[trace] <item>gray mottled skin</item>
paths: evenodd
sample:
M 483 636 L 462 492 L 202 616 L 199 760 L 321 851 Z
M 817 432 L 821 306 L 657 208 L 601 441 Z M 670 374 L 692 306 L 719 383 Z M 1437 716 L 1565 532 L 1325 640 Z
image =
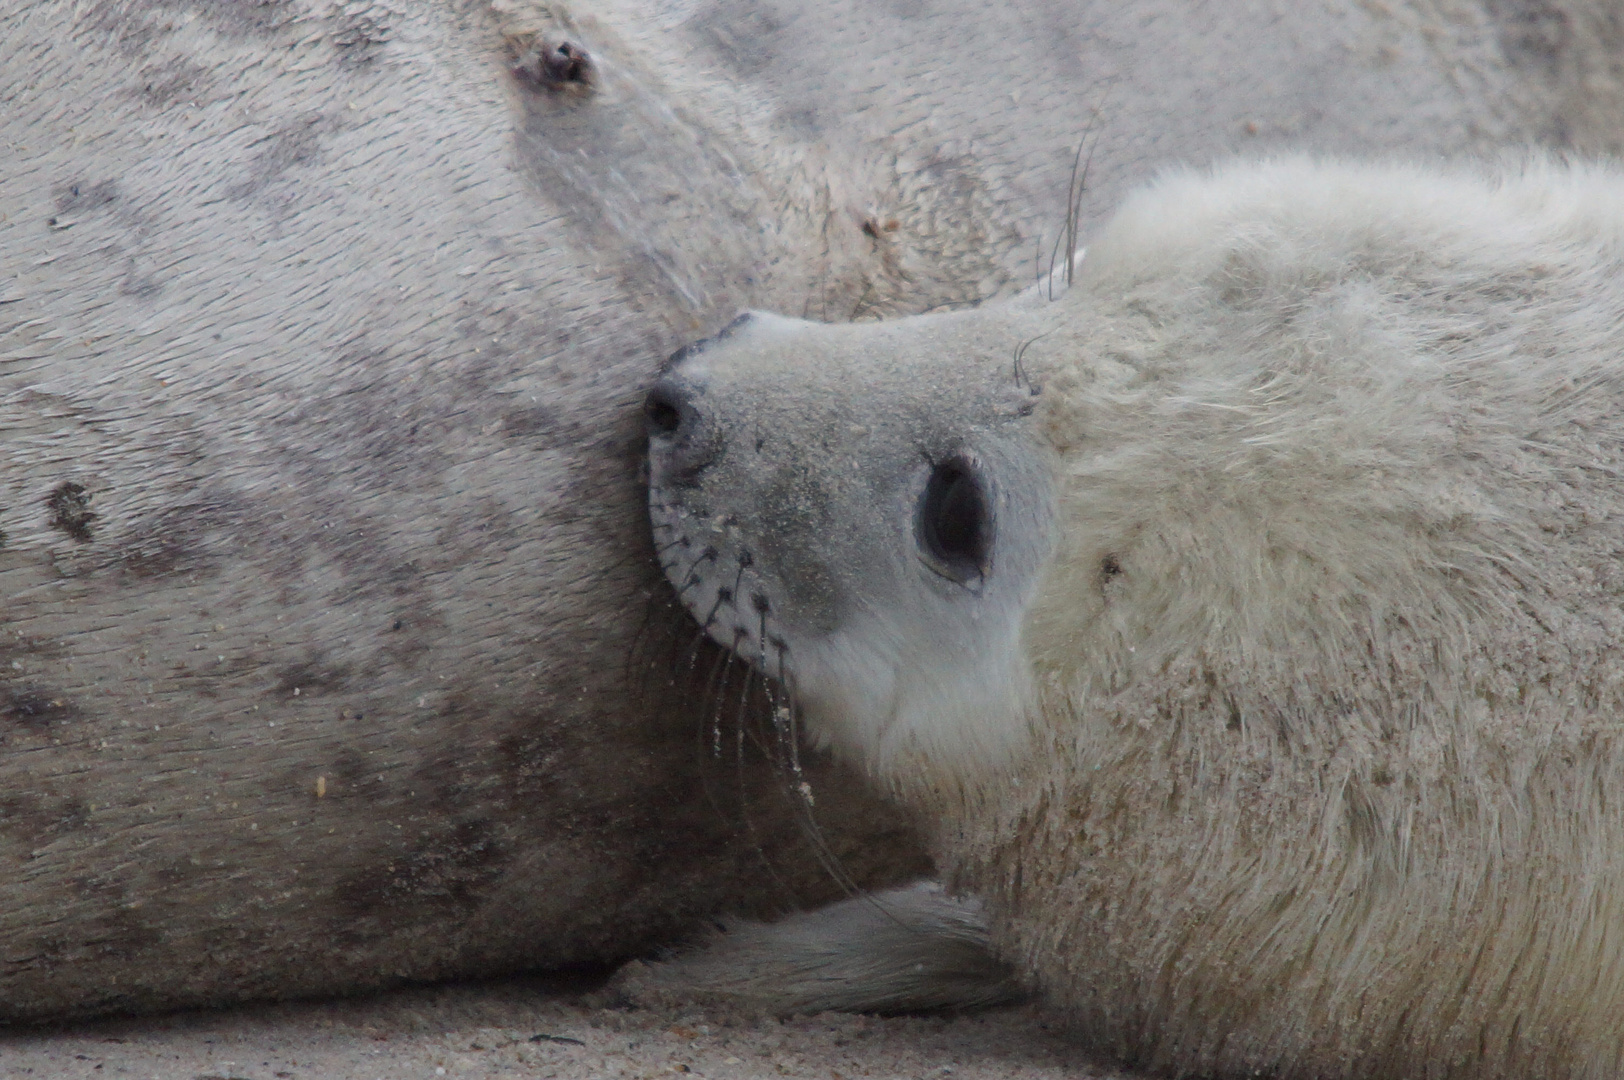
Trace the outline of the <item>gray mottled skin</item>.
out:
M 712 808 L 703 793 L 740 782 L 695 748 L 706 719 L 632 664 L 652 596 L 655 640 L 675 633 L 645 531 L 636 405 L 661 356 L 748 305 L 837 320 L 973 301 L 1017 285 L 1052 239 L 1074 143 L 1087 125 L 1096 144 L 1085 218 L 1154 166 L 1263 144 L 1465 153 L 1528 140 L 1607 147 L 1617 85 L 1601 15 L 1524 5 L 1019 5 L 602 4 L 571 22 L 557 5 L 106 2 L 0 6 L 0 788 L 0 1019 L 344 991 L 386 982 L 623 957 L 723 906 L 751 909 L 788 899 L 760 868 L 759 848 L 805 899 L 829 890 L 762 769 L 745 770 L 747 811 Z M 822 770 L 812 778 L 831 841 L 861 879 L 893 877 L 919 865 L 898 821 Z M 507 72 L 504 34 L 538 26 L 578 36 L 600 62 L 595 91 L 551 93 L 523 86 Z

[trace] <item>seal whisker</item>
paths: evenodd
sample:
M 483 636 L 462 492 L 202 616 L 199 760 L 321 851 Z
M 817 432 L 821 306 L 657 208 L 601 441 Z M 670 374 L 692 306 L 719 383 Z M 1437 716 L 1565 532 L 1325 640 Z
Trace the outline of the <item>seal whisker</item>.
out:
M 686 546 L 690 543 L 687 537 L 684 535 L 675 538 L 667 543 L 656 546 L 655 552 L 657 559 L 671 548 L 677 546 Z
M 715 760 L 722 760 L 722 713 L 721 702 L 722 688 L 725 684 L 728 672 L 737 661 L 736 653 L 720 649 L 708 675 L 702 700 L 704 704 L 702 726 L 711 732 L 712 755 Z

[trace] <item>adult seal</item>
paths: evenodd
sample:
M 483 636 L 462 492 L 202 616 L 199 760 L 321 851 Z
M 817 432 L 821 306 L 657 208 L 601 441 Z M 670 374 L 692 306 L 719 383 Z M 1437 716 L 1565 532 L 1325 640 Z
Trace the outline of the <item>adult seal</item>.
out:
M 1619 146 L 1619 25 L 1609 4 L 1564 0 L 1529 11 L 1505 2 L 1296 5 L 943 0 L 889 4 L 605 1 L 582 10 L 529 0 L 42 0 L 0 5 L 0 970 L 0 1021 L 349 992 L 394 982 L 623 959 L 703 924 L 719 909 L 760 910 L 837 894 L 770 771 L 716 752 L 716 691 L 705 684 L 720 662 L 669 597 L 646 532 L 638 406 L 663 355 L 748 306 L 834 319 L 901 315 L 1015 291 L 1050 242 L 1080 131 L 1092 150 L 1084 222 L 1159 163 L 1287 144 L 1338 153 L 1467 154 L 1525 142 L 1602 151 Z M 920 851 L 850 776 L 805 758 L 823 836 L 852 877 L 873 884 L 922 869 Z
M 1611 1077 L 1624 1068 L 1624 802 L 1624 352 L 1624 177 L 1608 168 L 1535 162 L 1492 172 L 1286 160 L 1170 174 L 1131 197 L 1093 242 L 1065 295 L 871 325 L 828 326 L 758 315 L 679 355 L 649 398 L 652 521 L 673 581 L 709 634 L 775 677 L 804 727 L 928 818 L 949 887 L 985 901 L 994 948 L 1096 1048 L 1130 1065 L 1177 1075 L 1316 1077 Z M 742 973 L 779 962 L 764 942 L 733 961 Z

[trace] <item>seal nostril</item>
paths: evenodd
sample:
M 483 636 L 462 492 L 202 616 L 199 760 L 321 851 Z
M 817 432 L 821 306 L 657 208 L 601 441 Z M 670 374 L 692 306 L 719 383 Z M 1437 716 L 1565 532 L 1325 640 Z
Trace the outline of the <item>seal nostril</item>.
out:
M 675 435 L 681 425 L 682 415 L 675 391 L 664 383 L 652 388 L 645 401 L 644 412 L 650 436 L 668 436 Z
M 649 462 L 656 470 L 656 484 L 666 492 L 665 498 L 670 500 L 679 489 L 697 487 L 706 471 L 726 450 L 726 438 L 704 411 L 696 407 L 696 399 L 703 395 L 703 388 L 684 379 L 661 378 L 649 390 L 643 405 L 648 441 Z

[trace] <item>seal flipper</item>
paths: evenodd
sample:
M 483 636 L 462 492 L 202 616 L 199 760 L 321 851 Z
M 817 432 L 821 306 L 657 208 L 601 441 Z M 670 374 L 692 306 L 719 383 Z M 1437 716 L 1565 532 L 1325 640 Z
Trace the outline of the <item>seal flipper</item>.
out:
M 1025 996 L 1011 969 L 993 954 L 978 902 L 951 898 L 933 881 L 844 901 L 767 924 L 740 921 L 728 925 L 700 947 L 662 962 L 631 966 L 617 980 L 631 997 L 673 998 L 735 1005 L 776 1015 L 827 1011 L 901 1013 L 973 1009 L 1016 1001 Z

